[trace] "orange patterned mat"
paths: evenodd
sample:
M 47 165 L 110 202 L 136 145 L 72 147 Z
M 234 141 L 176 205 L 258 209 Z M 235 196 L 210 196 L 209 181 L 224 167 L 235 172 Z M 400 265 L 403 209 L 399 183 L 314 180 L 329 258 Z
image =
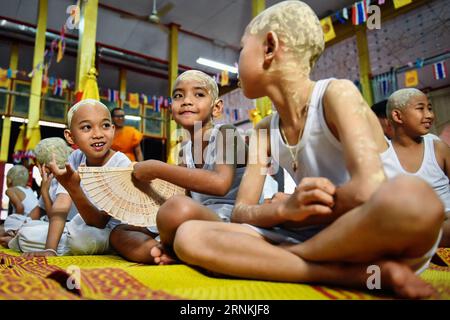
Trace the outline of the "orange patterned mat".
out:
M 45 258 L 41 257 L 26 259 L 11 250 L 0 249 L 0 299 L 63 300 L 78 300 L 82 299 L 105 300 L 165 300 L 184 299 L 217 300 L 331 300 L 339 299 L 354 300 L 392 298 L 366 292 L 335 287 L 306 285 L 302 284 L 220 278 L 211 277 L 185 265 L 161 266 L 146 266 L 126 261 L 117 256 L 70 256 Z M 433 285 L 439 293 L 439 299 L 450 300 L 450 249 L 438 249 L 438 255 L 448 266 L 431 264 L 430 268 L 422 274 L 423 279 Z

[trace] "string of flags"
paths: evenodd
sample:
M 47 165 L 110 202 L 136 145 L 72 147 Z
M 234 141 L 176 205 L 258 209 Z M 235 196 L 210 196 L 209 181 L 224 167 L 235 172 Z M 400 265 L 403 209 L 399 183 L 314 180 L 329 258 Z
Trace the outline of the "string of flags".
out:
M 446 65 L 445 61 L 441 61 L 434 64 L 433 65 L 433 70 L 434 78 L 437 80 L 445 79 L 447 76 L 447 72 Z
M 221 72 L 214 75 L 213 76 L 214 81 L 221 86 L 226 86 L 230 85 L 230 81 L 229 72 L 226 70 L 222 70 Z M 235 64 L 236 66 L 237 68 L 237 64 Z
M 333 21 L 336 21 L 342 24 L 346 24 L 349 20 L 354 25 L 361 25 L 367 22 L 369 17 L 369 8 L 372 4 L 380 6 L 386 4 L 386 0 L 373 1 L 369 0 L 356 1 L 353 5 L 344 8 L 337 11 L 333 14 L 329 16 L 324 18 L 320 20 L 324 33 L 325 42 L 329 41 L 336 37 L 333 25 Z M 398 9 L 413 2 L 411 0 L 393 0 L 394 8 Z
M 48 69 L 46 67 L 42 81 L 42 94 L 46 94 L 50 87 L 53 95 L 62 96 L 63 94 L 63 90 L 67 89 L 72 90 L 75 86 L 75 82 L 71 81 L 54 77 L 49 77 L 45 74 L 47 74 Z M 26 77 L 26 71 L 20 70 L 4 69 L 0 68 L 0 87 L 9 88 L 9 79 L 16 78 L 19 74 L 24 77 Z
M 140 104 L 146 105 L 150 109 L 156 112 L 160 112 L 161 108 L 165 109 L 170 107 L 172 102 L 171 97 L 158 96 L 154 95 L 148 95 L 141 93 L 142 94 L 136 93 L 128 93 L 124 96 L 120 97 L 119 90 L 107 89 L 104 92 L 104 96 L 106 96 L 109 102 L 119 102 L 119 99 L 123 101 L 127 100 L 130 107 L 131 108 L 135 109 L 139 108 Z
M 419 83 L 419 75 L 417 70 L 423 67 L 424 62 L 422 58 L 421 60 L 417 59 L 416 64 L 415 63 L 416 69 L 410 70 L 405 72 L 405 86 L 408 87 L 416 87 Z M 435 80 L 439 80 L 446 79 L 447 77 L 447 73 L 446 62 L 444 61 L 440 61 L 438 62 L 437 62 L 432 65 L 433 75 Z M 411 66 L 409 67 L 415 66 L 411 63 L 407 65 Z

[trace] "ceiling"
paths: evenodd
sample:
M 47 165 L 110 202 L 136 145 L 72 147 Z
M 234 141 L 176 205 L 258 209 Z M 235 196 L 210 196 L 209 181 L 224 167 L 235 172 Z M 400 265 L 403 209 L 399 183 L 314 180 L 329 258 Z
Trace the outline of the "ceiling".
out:
M 191 68 L 199 69 L 215 74 L 217 70 L 207 68 L 196 63 L 197 58 L 201 56 L 233 65 L 238 59 L 238 49 L 241 35 L 245 27 L 251 19 L 252 0 L 156 0 L 157 10 L 163 10 L 170 3 L 172 8 L 161 17 L 161 25 L 156 25 L 147 21 L 139 20 L 137 16 L 147 16 L 152 12 L 153 0 L 99 0 L 100 5 L 98 15 L 97 42 L 110 46 L 134 52 L 152 59 L 167 61 L 169 51 L 167 25 L 173 23 L 180 25 L 179 42 L 179 64 Z M 373 74 L 385 72 L 392 66 L 401 66 L 420 57 L 427 57 L 448 50 L 450 9 L 447 0 L 434 0 L 420 10 L 408 13 L 404 18 L 382 23 L 381 30 L 369 31 L 368 35 Z M 315 71 L 315 75 L 322 78 L 333 75 L 354 80 L 358 78 L 359 67 L 356 41 L 353 37 L 328 48 L 322 56 Z M 38 0 L 0 0 L 3 4 L 0 16 L 35 25 L 37 16 Z M 167 79 L 149 76 L 135 70 L 127 72 L 128 90 L 132 92 L 143 92 L 162 95 L 167 93 Z M 66 8 L 74 4 L 77 0 L 48 0 L 48 29 L 58 31 L 67 19 Z M 315 11 L 319 17 L 324 17 L 353 4 L 355 0 L 305 0 Z M 66 55 L 60 64 L 53 63 L 48 75 L 74 80 L 75 74 L 76 56 Z M 118 88 L 119 71 L 117 66 L 106 63 L 102 60 L 100 65 L 99 85 L 104 88 Z M 20 69 L 30 70 L 33 55 L 31 37 L 28 47 L 22 45 L 19 52 Z M 9 43 L 4 41 L 0 31 L 0 67 L 5 68 L 9 62 Z M 266 7 L 282 1 L 277 0 L 266 0 Z M 69 31 L 74 36 L 78 35 L 78 30 Z
M 252 0 L 156 0 L 157 9 L 163 8 L 170 3 L 172 7 L 161 19 L 161 25 L 156 25 L 152 23 L 134 18 L 124 13 L 138 16 L 151 15 L 153 0 L 99 0 L 100 5 L 98 14 L 97 41 L 100 43 L 138 53 L 149 57 L 167 61 L 169 52 L 167 25 L 173 23 L 180 25 L 179 42 L 179 64 L 191 68 L 201 69 L 210 73 L 216 73 L 217 70 L 202 66 L 196 63 L 197 58 L 201 56 L 232 65 L 238 60 L 238 50 L 241 36 L 245 27 L 251 19 Z M 0 0 L 9 4 L 3 5 L 0 16 L 35 25 L 37 20 L 38 0 Z M 53 30 L 60 30 L 67 19 L 66 8 L 77 2 L 74 0 L 48 0 L 48 15 L 47 28 Z M 329 0 L 325 1 L 305 0 L 320 17 L 325 16 L 354 2 L 350 0 Z M 107 82 L 103 85 L 113 87 L 112 79 L 116 79 L 117 69 L 104 66 L 101 77 Z M 152 78 L 153 91 L 166 90 L 167 82 L 163 79 Z M 136 90 L 141 89 L 139 77 L 129 77 L 130 85 L 136 84 Z M 266 7 L 282 1 L 277 0 L 266 0 Z M 75 71 L 66 70 L 65 74 L 69 76 Z M 77 35 L 78 31 L 73 29 L 69 34 Z M 25 57 L 29 61 L 32 57 Z

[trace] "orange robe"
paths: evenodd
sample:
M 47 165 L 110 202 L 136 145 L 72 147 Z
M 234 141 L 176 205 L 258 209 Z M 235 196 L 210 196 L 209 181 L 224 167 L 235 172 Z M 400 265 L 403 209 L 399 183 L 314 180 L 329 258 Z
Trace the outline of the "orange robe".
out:
M 133 127 L 129 126 L 124 126 L 121 130 L 116 130 L 112 146 L 111 147 L 113 150 L 121 152 L 128 156 L 131 161 L 137 161 L 134 153 L 134 149 L 141 141 L 143 137 L 142 133 Z

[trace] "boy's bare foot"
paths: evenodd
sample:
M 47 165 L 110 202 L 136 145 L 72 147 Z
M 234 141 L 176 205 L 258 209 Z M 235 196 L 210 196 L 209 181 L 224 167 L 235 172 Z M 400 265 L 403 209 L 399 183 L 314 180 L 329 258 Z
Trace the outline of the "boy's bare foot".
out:
M 381 285 L 382 289 L 391 289 L 398 297 L 403 298 L 410 299 L 435 298 L 439 297 L 436 291 L 431 285 L 427 283 L 414 273 L 407 265 L 392 261 L 379 262 L 378 264 L 381 270 Z
M 7 235 L 6 236 L 0 237 L 0 245 L 1 245 L 6 248 L 10 248 L 8 246 L 9 241 L 14 237 Z
M 154 260 L 155 264 L 160 265 L 164 265 L 173 264 L 177 262 L 177 260 L 170 255 L 164 248 L 162 245 L 157 245 L 153 247 L 152 248 L 150 253 Z

